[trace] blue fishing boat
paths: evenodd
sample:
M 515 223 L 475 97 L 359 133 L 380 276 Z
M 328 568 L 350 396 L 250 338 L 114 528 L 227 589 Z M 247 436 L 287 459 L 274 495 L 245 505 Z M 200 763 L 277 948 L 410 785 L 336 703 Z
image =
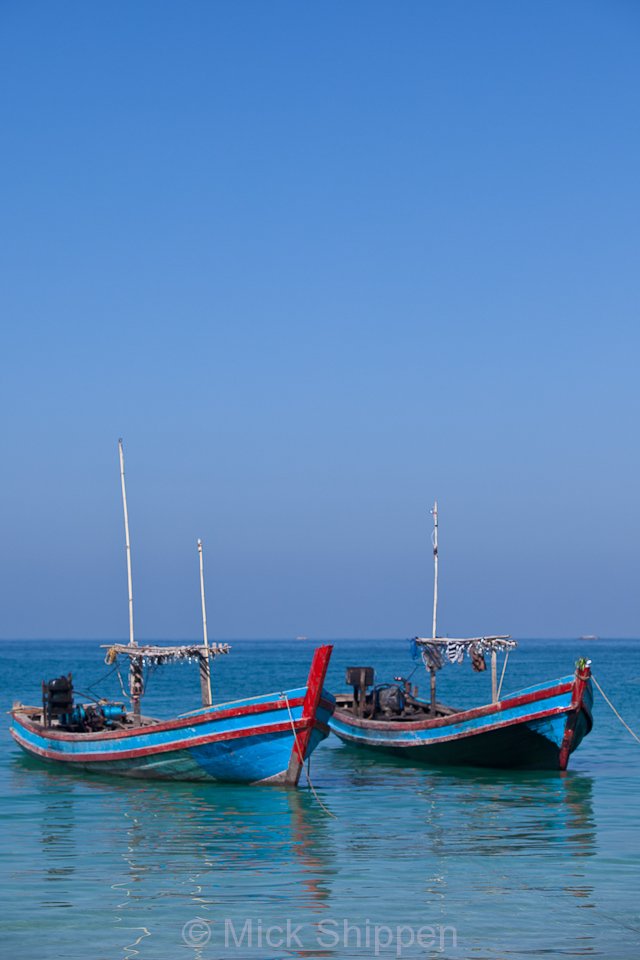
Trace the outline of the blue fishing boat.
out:
M 306 684 L 294 689 L 212 705 L 210 662 L 218 655 L 229 653 L 229 644 L 209 643 L 206 616 L 202 540 L 198 540 L 203 629 L 203 643 L 177 646 L 139 645 L 134 638 L 133 599 L 130 542 L 124 467 L 123 440 L 118 441 L 125 534 L 129 607 L 129 643 L 107 646 L 106 662 L 119 672 L 119 661 L 127 661 L 130 709 L 123 703 L 94 698 L 90 703 L 75 703 L 72 674 L 43 682 L 41 706 L 13 705 L 11 735 L 26 752 L 38 758 L 82 770 L 133 777 L 173 780 L 222 781 L 297 785 L 304 762 L 329 733 L 328 720 L 334 708 L 334 698 L 323 687 L 332 647 L 327 644 L 315 650 Z M 164 721 L 142 715 L 141 702 L 145 689 L 145 669 L 187 660 L 198 664 L 203 708 Z
M 304 762 L 329 732 L 328 722 L 334 707 L 333 697 L 323 687 L 332 647 L 327 645 L 315 649 L 306 685 L 298 688 L 205 707 L 169 720 L 159 720 L 126 710 L 124 704 L 104 701 L 75 704 L 72 676 L 61 677 L 43 684 L 43 703 L 36 707 L 17 704 L 12 709 L 11 736 L 27 753 L 42 759 L 86 771 L 132 777 L 172 780 L 221 781 L 297 785 Z M 107 657 L 127 656 L 136 675 L 139 668 L 186 659 L 200 661 L 226 651 L 226 645 L 210 644 L 207 651 L 203 646 L 154 647 L 146 646 L 112 646 Z
M 331 730 L 345 743 L 402 756 L 407 760 L 442 765 L 565 770 L 572 753 L 592 728 L 592 690 L 590 661 L 579 659 L 574 674 L 523 689 L 502 698 L 500 694 L 510 651 L 516 647 L 516 642 L 506 635 L 455 639 L 437 637 L 436 627 L 438 588 L 438 502 L 433 507 L 434 596 L 432 638 L 415 638 L 412 642 L 414 654 L 421 657 L 430 677 L 430 700 L 420 699 L 409 681 L 397 676 L 392 683 L 376 684 L 373 666 L 347 668 L 346 681 L 353 692 L 336 696 L 336 709 L 330 721 Z M 461 664 L 466 657 L 477 672 L 485 671 L 487 656 L 491 661 L 492 701 L 472 709 L 458 710 L 438 702 L 436 696 L 436 674 L 448 662 Z M 505 655 L 499 685 L 497 677 L 497 657 Z
M 347 681 L 353 685 L 353 694 L 339 694 L 336 698 L 336 709 L 330 721 L 331 730 L 346 743 L 402 756 L 409 761 L 438 765 L 565 770 L 572 753 L 592 728 L 592 693 L 589 661 L 579 661 L 575 674 L 520 690 L 503 698 L 494 697 L 490 703 L 467 710 L 456 710 L 434 700 L 426 702 L 413 695 L 410 683 L 397 676 L 396 683 L 373 685 L 373 668 L 348 668 Z M 442 647 L 478 656 L 481 650 L 492 652 L 492 637 L 453 641 L 428 638 L 414 642 L 429 648 L 429 663 L 433 651 Z

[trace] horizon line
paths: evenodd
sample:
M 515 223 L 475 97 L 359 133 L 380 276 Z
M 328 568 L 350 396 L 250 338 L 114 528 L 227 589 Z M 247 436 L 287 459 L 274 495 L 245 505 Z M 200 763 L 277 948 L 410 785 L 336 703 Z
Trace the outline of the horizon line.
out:
M 210 643 L 229 643 L 250 641 L 255 642 L 298 642 L 302 644 L 311 643 L 335 643 L 341 641 L 382 641 L 401 642 L 413 639 L 417 636 L 343 636 L 327 637 L 295 636 L 288 635 L 284 636 L 260 636 L 224 637 L 209 638 Z M 122 638 L 104 637 L 100 638 L 53 636 L 31 636 L 27 637 L 0 637 L 0 643 L 65 642 L 82 642 L 104 644 L 114 644 L 124 642 Z M 639 641 L 640 637 L 631 635 L 613 636 L 587 635 L 580 636 L 570 635 L 553 635 L 537 636 L 536 635 L 512 637 L 518 641 L 555 640 L 569 640 L 586 643 L 620 641 Z M 201 638 L 184 637 L 171 639 L 164 637 L 148 637 L 137 641 L 138 645 L 157 643 L 175 644 L 180 643 L 201 643 Z M 438 639 L 448 639 L 446 636 Z

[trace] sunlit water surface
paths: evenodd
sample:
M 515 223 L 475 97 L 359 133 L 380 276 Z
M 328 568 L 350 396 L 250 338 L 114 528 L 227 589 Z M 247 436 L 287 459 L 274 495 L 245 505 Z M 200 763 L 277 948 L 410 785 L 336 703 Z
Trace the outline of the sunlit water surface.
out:
M 351 749 L 330 738 L 314 753 L 310 774 L 322 806 L 309 790 L 144 782 L 71 773 L 25 758 L 9 738 L 7 717 L 3 714 L 3 751 L 0 770 L 2 825 L 2 956 L 32 960 L 96 958 L 149 960 L 305 957 L 360 958 L 376 957 L 526 958 L 535 956 L 634 958 L 640 953 L 640 745 L 625 731 L 596 692 L 594 730 L 573 756 L 568 773 L 516 773 L 418 768 Z M 640 732 L 640 643 L 628 641 L 523 641 L 509 663 L 504 692 L 571 672 L 577 655 L 591 656 L 595 674 L 631 727 Z M 3 710 L 15 700 L 37 701 L 41 680 L 72 670 L 77 689 L 84 690 L 106 671 L 98 644 L 86 642 L 3 642 L 0 647 Z M 236 641 L 231 656 L 215 662 L 216 700 L 296 686 L 305 677 L 314 644 L 300 641 Z M 329 677 L 331 689 L 343 689 L 345 665 L 375 665 L 379 681 L 414 669 L 406 641 L 337 641 Z M 145 711 L 164 717 L 199 705 L 196 667 L 181 665 L 160 670 L 151 678 Z M 462 707 L 488 700 L 489 676 L 473 674 L 468 663 L 447 668 L 440 675 L 440 699 Z M 97 689 L 118 697 L 115 676 Z M 413 679 L 427 686 L 419 668 Z

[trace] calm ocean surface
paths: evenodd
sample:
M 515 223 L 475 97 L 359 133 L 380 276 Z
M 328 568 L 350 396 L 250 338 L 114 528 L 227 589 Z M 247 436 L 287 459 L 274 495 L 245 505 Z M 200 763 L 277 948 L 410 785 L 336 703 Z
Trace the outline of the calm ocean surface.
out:
M 10 739 L 6 713 L 13 700 L 38 701 L 41 680 L 73 670 L 76 688 L 83 691 L 106 671 L 97 642 L 0 642 L 3 752 L 0 770 L 2 826 L 0 956 L 30 960 L 121 960 L 317 957 L 346 958 L 395 957 L 505 958 L 560 957 L 636 958 L 640 953 L 640 748 L 595 691 L 594 730 L 571 759 L 569 773 L 509 773 L 419 768 L 353 751 L 332 737 L 313 754 L 311 776 L 329 816 L 308 790 L 143 782 L 59 772 L 24 757 Z M 640 733 L 640 641 L 530 641 L 511 655 L 503 692 L 570 673 L 579 654 L 592 657 L 594 674 L 632 728 Z M 305 678 L 314 643 L 307 641 L 240 641 L 214 665 L 215 699 L 221 700 L 299 685 Z M 406 641 L 336 641 L 328 686 L 342 690 L 346 665 L 372 664 L 380 681 L 414 669 Z M 200 705 L 196 667 L 181 665 L 162 669 L 152 679 L 145 712 L 165 717 Z M 471 705 L 489 700 L 490 677 L 473 673 L 468 662 L 441 671 L 439 695 L 453 705 Z M 426 679 L 420 666 L 413 677 L 426 690 Z M 97 688 L 118 698 L 117 686 Z

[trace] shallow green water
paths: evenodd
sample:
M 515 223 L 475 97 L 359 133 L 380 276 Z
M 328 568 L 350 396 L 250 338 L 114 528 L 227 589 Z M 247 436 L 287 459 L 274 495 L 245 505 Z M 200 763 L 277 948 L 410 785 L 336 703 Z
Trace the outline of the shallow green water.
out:
M 141 960 L 307 957 L 364 958 L 375 957 L 526 958 L 540 956 L 636 958 L 640 942 L 640 748 L 596 693 L 594 730 L 573 756 L 568 773 L 506 773 L 406 767 L 396 760 L 375 760 L 330 738 L 313 755 L 311 777 L 330 817 L 307 789 L 148 783 L 63 773 L 24 757 L 9 737 L 4 714 L 0 779 L 2 826 L 0 882 L 2 886 L 1 956 L 33 960 L 137 957 Z M 504 691 L 570 673 L 578 654 L 591 656 L 594 673 L 632 728 L 640 732 L 640 642 L 523 641 L 509 663 Z M 80 691 L 107 670 L 95 642 L 0 644 L 1 705 L 5 711 L 14 699 L 36 701 L 41 679 L 71 670 Z M 236 641 L 231 656 L 215 663 L 217 700 L 297 685 L 306 674 L 313 644 L 304 641 L 275 643 Z M 345 665 L 372 663 L 380 680 L 414 669 L 405 641 L 337 642 L 329 686 L 342 690 Z M 197 705 L 198 682 L 194 667 L 167 668 L 153 676 L 146 711 L 166 716 Z M 464 665 L 441 672 L 441 698 L 460 707 L 487 701 L 489 680 Z

